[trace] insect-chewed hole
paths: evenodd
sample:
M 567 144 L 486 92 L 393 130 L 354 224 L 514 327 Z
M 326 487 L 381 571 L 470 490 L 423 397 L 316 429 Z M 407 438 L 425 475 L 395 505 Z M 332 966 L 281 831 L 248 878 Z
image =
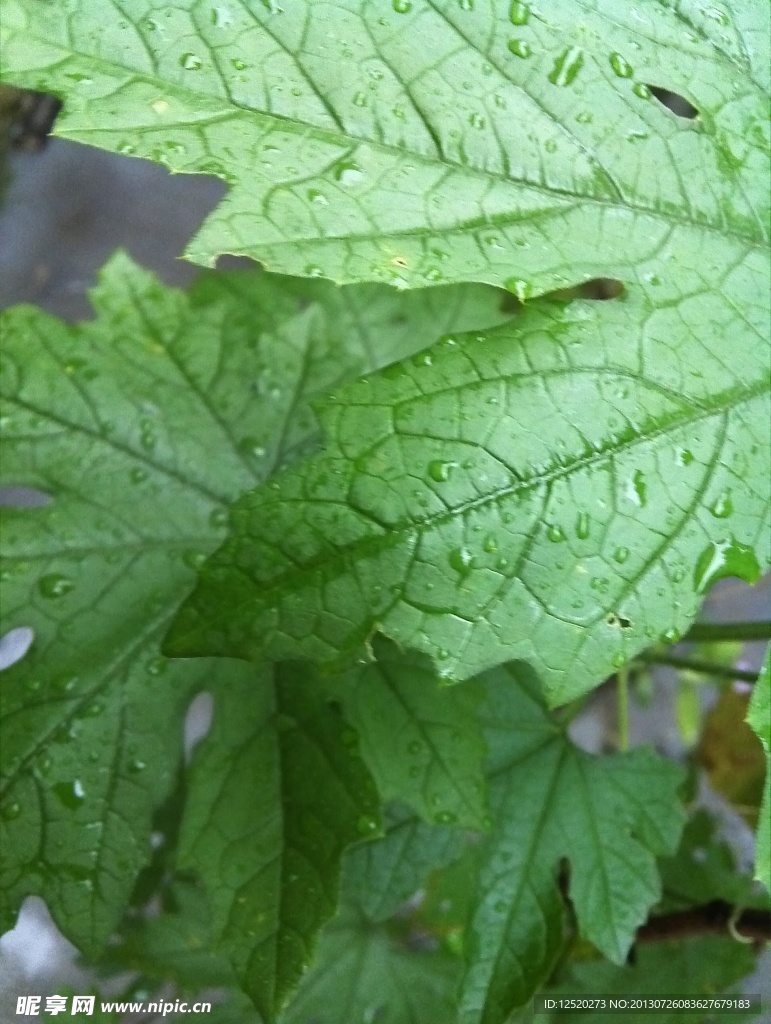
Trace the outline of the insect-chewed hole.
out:
M 0 488 L 0 507 L 44 507 L 53 503 L 50 495 L 40 489 L 24 486 L 9 486 Z
M 609 613 L 606 618 L 608 625 L 617 627 L 623 629 L 631 628 L 631 621 L 627 618 L 613 613 Z
M 666 89 L 651 85 L 647 85 L 651 93 L 664 107 L 677 116 L 686 119 L 695 119 L 699 114 L 698 109 L 691 104 L 685 97 Z
M 543 294 L 542 299 L 569 302 L 576 299 L 603 301 L 622 297 L 626 289 L 622 281 L 611 278 L 595 278 L 572 287 L 559 289 Z M 522 309 L 525 304 L 512 294 L 507 292 L 502 294 L 499 307 L 502 312 L 515 313 Z

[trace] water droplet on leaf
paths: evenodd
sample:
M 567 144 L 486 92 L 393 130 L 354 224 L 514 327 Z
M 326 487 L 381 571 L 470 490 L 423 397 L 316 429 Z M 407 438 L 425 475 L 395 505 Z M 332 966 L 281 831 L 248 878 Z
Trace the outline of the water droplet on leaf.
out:
M 531 46 L 525 41 L 513 38 L 508 41 L 507 46 L 510 52 L 516 56 L 525 59 L 531 56 L 532 52 Z
M 633 69 L 631 66 L 620 53 L 615 52 L 610 55 L 609 61 L 614 72 L 618 77 L 625 78 L 630 78 L 633 74 Z
M 449 479 L 456 464 L 457 463 L 447 462 L 440 460 L 432 460 L 428 466 L 428 474 L 435 482 L 445 482 Z
M 552 84 L 565 87 L 572 84 L 582 68 L 584 59 L 583 51 L 577 47 L 570 47 L 562 52 L 555 62 L 548 79 Z
M 179 59 L 179 64 L 186 70 L 197 70 L 201 68 L 203 63 L 200 57 L 193 53 L 189 52 L 181 55 Z
M 74 588 L 74 583 L 66 576 L 56 573 L 51 573 L 40 578 L 38 582 L 38 589 L 42 596 L 49 599 L 53 599 L 62 597 L 71 592 Z

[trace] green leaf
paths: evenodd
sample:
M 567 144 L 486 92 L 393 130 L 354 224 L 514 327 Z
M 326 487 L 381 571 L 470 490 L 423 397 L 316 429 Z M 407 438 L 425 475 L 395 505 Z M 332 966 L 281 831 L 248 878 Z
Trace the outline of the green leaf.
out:
M 485 770 L 486 748 L 476 714 L 482 695 L 478 687 L 439 688 L 436 677 L 425 658 L 404 656 L 392 645 L 379 641 L 372 650 L 377 660 L 330 682 L 329 689 L 343 704 L 348 719 L 360 734 L 362 755 L 374 776 L 383 799 L 400 800 L 411 805 L 425 821 L 483 829 L 489 822 L 487 816 Z
M 4 0 L 1 44 L 6 78 L 17 85 L 51 90 L 66 97 L 57 130 L 68 138 L 160 161 L 174 171 L 216 173 L 232 188 L 189 247 L 187 257 L 210 264 L 220 252 L 247 253 L 275 271 L 344 281 L 377 280 L 410 286 L 457 279 L 507 283 L 516 293 L 541 292 L 596 276 L 635 276 L 634 267 L 649 259 L 664 276 L 679 274 L 682 298 L 692 293 L 686 278 L 698 267 L 704 289 L 718 289 L 725 269 L 746 258 L 765 267 L 765 254 L 750 254 L 767 237 L 768 44 L 765 3 L 751 0 L 710 7 L 616 0 L 587 7 L 570 0 L 543 5 L 419 0 L 347 1 L 321 8 L 310 0 L 201 6 L 190 0 L 157 10 L 142 0 L 127 0 L 114 10 L 80 0 L 63 0 L 52 7 Z M 676 117 L 651 94 L 650 85 L 683 94 L 700 112 L 694 121 Z
M 728 324 L 736 300 L 750 318 L 760 318 L 754 292 L 766 284 L 738 269 L 732 283 L 740 291 L 680 302 L 670 286 L 671 308 L 659 310 L 639 292 L 606 302 L 537 303 L 494 331 L 449 338 L 423 353 L 338 391 L 320 411 L 328 449 L 239 500 L 232 515 L 230 537 L 203 569 L 196 589 L 173 625 L 167 647 L 176 655 L 228 654 L 250 658 L 308 657 L 335 664 L 358 658 L 375 632 L 431 655 L 442 678 L 462 679 L 510 659 L 529 661 L 541 676 L 553 703 L 565 702 L 590 688 L 660 636 L 670 639 L 693 621 L 707 586 L 727 574 L 754 581 L 771 555 L 767 477 L 771 412 L 768 397 L 766 324 L 754 338 L 744 337 L 726 361 L 724 341 L 702 330 L 707 316 Z
M 427 825 L 402 808 L 394 807 L 387 810 L 385 835 L 381 838 L 362 844 L 347 852 L 343 866 L 343 890 L 347 902 L 361 912 L 369 921 L 382 922 L 392 916 L 403 902 L 415 894 L 431 871 L 444 867 L 460 857 L 464 849 L 463 834 L 456 830 Z
M 500 321 L 499 294 L 488 288 L 443 289 L 401 297 L 381 286 L 337 290 L 324 282 L 292 282 L 253 273 L 202 277 L 188 296 L 162 287 L 122 255 L 111 260 L 93 296 L 97 319 L 73 328 L 28 307 L 11 310 L 2 317 L 2 484 L 38 487 L 54 499 L 47 508 L 3 510 L 3 628 L 32 627 L 35 641 L 28 655 L 3 674 L 2 733 L 2 842 L 4 850 L 2 928 L 10 927 L 25 894 L 41 893 L 60 928 L 83 950 L 92 953 L 106 940 L 120 917 L 139 869 L 150 859 L 151 813 L 169 791 L 180 760 L 182 716 L 192 694 L 216 681 L 238 685 L 252 675 L 242 664 L 170 662 L 160 656 L 159 640 L 201 560 L 220 540 L 229 501 L 314 440 L 317 429 L 309 398 L 374 365 L 408 352 L 428 331 Z
M 573 963 L 561 976 L 559 985 L 544 993 L 550 996 L 602 995 L 606 997 L 657 996 L 714 996 L 731 988 L 755 967 L 755 956 L 752 948 L 728 938 L 703 937 L 679 942 L 667 942 L 639 946 L 634 966 L 616 966 L 603 961 Z M 682 1009 L 668 1010 L 655 1010 L 655 1020 L 661 1024 L 679 1024 L 684 1018 L 693 1022 L 720 1020 L 722 1015 L 693 1012 L 686 1014 Z M 607 1024 L 614 1014 L 585 1011 L 576 1014 L 568 1011 L 559 1013 L 553 1019 L 564 1024 Z M 650 1024 L 652 1011 L 640 1013 L 623 1011 L 624 1024 Z M 742 1013 L 741 1019 L 751 1019 L 755 1014 Z M 726 1020 L 735 1015 L 726 1013 Z
M 716 833 L 716 823 L 705 810 L 699 809 L 687 823 L 679 847 L 674 856 L 662 859 L 659 863 L 663 892 L 660 912 L 675 911 L 720 900 L 745 908 L 749 907 L 768 908 L 769 896 L 758 892 L 749 875 L 739 873 L 734 854 L 729 845 L 719 839 Z
M 330 708 L 316 678 L 302 665 L 290 665 L 234 685 L 229 681 L 217 694 L 214 727 L 194 757 L 190 775 L 190 790 L 180 836 L 179 866 L 197 871 L 209 891 L 214 941 L 232 960 L 240 983 L 267 1022 L 273 1020 L 310 960 L 317 930 L 336 910 L 341 856 L 346 846 L 378 833 L 380 805 L 375 785 L 355 747 L 356 737 L 336 710 Z
M 758 821 L 755 872 L 755 877 L 764 884 L 769 893 L 771 893 L 771 651 L 767 651 L 763 667 L 755 686 L 748 713 L 747 720 L 760 739 L 766 755 L 766 773 L 763 800 Z
M 482 717 L 490 746 L 491 808 L 496 827 L 482 847 L 479 891 L 466 942 L 468 966 L 461 997 L 461 1020 L 466 1024 L 502 1024 L 513 1009 L 526 1003 L 550 973 L 563 944 L 564 904 L 556 878 L 562 859 L 569 862 L 569 894 L 580 933 L 614 963 L 623 965 L 636 931 L 662 893 L 654 855 L 675 852 L 684 818 L 676 795 L 682 772 L 645 748 L 598 759 L 577 749 L 544 709 L 537 679 L 520 667 L 490 673 L 486 679 L 488 698 Z
M 417 951 L 390 935 L 385 927 L 373 925 L 351 910 L 345 910 L 327 928 L 323 936 L 317 965 L 309 972 L 289 1010 L 281 1019 L 282 1024 L 348 1024 L 352 1022 L 369 1021 L 386 1024 L 457 1024 L 454 990 L 458 971 L 458 960 L 445 952 Z

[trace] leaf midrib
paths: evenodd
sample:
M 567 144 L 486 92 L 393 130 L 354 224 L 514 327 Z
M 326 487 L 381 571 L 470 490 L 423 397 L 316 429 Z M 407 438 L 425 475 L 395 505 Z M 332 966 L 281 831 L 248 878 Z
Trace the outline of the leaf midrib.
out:
M 392 526 L 379 522 L 371 512 L 352 506 L 354 512 L 370 522 L 383 532 L 356 541 L 330 554 L 324 553 L 308 559 L 298 566 L 292 566 L 291 570 L 271 579 L 259 580 L 262 595 L 279 594 L 286 590 L 296 590 L 296 577 L 307 585 L 307 574 L 341 562 L 345 565 L 353 550 L 357 559 L 368 556 L 371 552 L 395 546 L 412 533 L 422 535 L 446 522 L 471 511 L 499 501 L 509 495 L 526 492 L 592 466 L 601 461 L 633 449 L 640 444 L 647 443 L 667 433 L 718 415 L 725 415 L 763 395 L 766 389 L 764 382 L 759 382 L 740 399 L 724 402 L 722 406 L 717 403 L 708 408 L 699 407 L 695 412 L 691 409 L 679 416 L 670 417 L 666 424 L 648 432 L 637 433 L 627 441 L 612 448 L 594 452 L 544 474 L 523 480 L 421 520 L 405 522 Z M 309 499 L 278 497 L 279 504 L 310 504 Z M 271 607 L 274 601 L 260 601 L 260 607 Z M 336 504 L 347 504 L 343 499 L 323 503 Z M 394 604 L 401 600 L 401 595 L 396 595 Z M 233 544 L 232 534 L 226 545 Z M 254 597 L 249 597 L 248 602 L 253 605 Z
M 496 172 L 452 162 L 441 154 L 428 155 L 352 134 L 339 135 L 328 129 L 273 112 L 267 112 L 245 107 L 235 102 L 227 89 L 225 97 L 214 96 L 209 93 L 179 86 L 81 51 L 73 49 L 66 51 L 65 60 L 76 57 L 112 72 L 119 71 L 130 76 L 129 81 L 142 81 L 165 90 L 167 94 L 187 97 L 200 95 L 209 101 L 223 102 L 235 108 L 235 113 L 228 110 L 213 116 L 218 121 L 237 119 L 243 114 L 272 121 L 279 125 L 288 125 L 304 135 L 313 134 L 331 144 L 349 146 L 334 157 L 334 163 L 344 160 L 356 147 L 366 145 L 376 150 L 410 156 L 415 160 L 444 166 L 458 173 L 467 173 L 473 176 L 482 175 L 553 198 L 570 200 L 574 205 L 593 205 L 635 214 L 644 214 L 669 226 L 676 225 L 712 231 L 722 238 L 732 238 L 764 250 L 769 246 L 769 237 L 754 236 L 694 217 L 678 217 L 626 199 L 614 203 L 600 198 L 547 187 L 539 183 L 518 181 Z M 359 238 L 355 235 L 336 236 L 328 234 L 322 238 L 288 239 L 280 243 L 272 243 L 271 247 L 303 241 L 315 242 Z M 92 128 L 82 127 L 68 130 L 72 137 L 118 130 L 109 126 Z M 580 146 L 582 152 L 586 153 L 611 185 L 616 186 L 593 152 Z M 409 231 L 390 232 L 389 237 L 428 233 L 429 228 Z M 463 230 L 463 224 L 447 228 L 434 229 L 433 233 Z M 144 125 L 151 133 L 161 129 L 162 125 Z M 172 131 L 189 126 L 179 124 L 167 126 Z M 67 128 L 53 134 L 67 137 Z M 288 182 L 278 187 L 291 188 L 296 182 Z M 38 38 L 38 42 L 51 45 L 45 38 Z M 111 98 L 107 96 L 99 99 L 96 104 Z M 554 119 L 556 125 L 562 127 L 561 122 Z M 119 88 L 129 83 L 122 81 Z M 193 170 L 180 173 L 198 173 Z M 135 126 L 137 132 L 143 127 Z

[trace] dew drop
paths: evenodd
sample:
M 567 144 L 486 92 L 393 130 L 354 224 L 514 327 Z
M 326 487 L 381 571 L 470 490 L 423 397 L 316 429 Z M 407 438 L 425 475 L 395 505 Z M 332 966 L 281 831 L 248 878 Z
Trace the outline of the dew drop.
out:
M 566 537 L 564 531 L 557 525 L 550 525 L 547 529 L 547 536 L 549 540 L 554 543 L 559 543 L 565 541 Z
M 77 809 L 81 804 L 85 796 L 85 794 L 82 784 L 78 779 L 73 782 L 64 782 L 56 784 L 52 787 L 53 791 L 64 806 L 71 810 Z
M 130 479 L 133 484 L 139 484 L 146 480 L 148 475 L 147 471 L 138 467 L 131 470 L 130 475 Z
M 433 460 L 428 465 L 428 474 L 435 482 L 445 482 L 449 479 L 456 464 L 457 463 L 447 462 L 439 460 Z
M 643 99 L 649 99 L 651 96 L 651 90 L 646 84 L 642 83 L 636 83 L 633 88 L 633 92 L 639 97 Z
M 200 57 L 191 52 L 180 55 L 179 64 L 186 70 L 197 70 L 201 68 L 203 63 Z
M 673 627 L 665 631 L 661 636 L 662 642 L 673 644 L 678 642 L 681 638 L 681 634 L 680 631 Z
M 37 585 L 39 591 L 42 596 L 48 599 L 54 599 L 62 597 L 71 592 L 74 588 L 74 583 L 66 576 L 56 573 L 51 573 L 40 578 Z
M 457 572 L 463 576 L 469 575 L 474 565 L 474 560 L 470 551 L 464 547 L 453 549 L 449 554 L 448 559 L 450 566 Z
M 530 6 L 520 0 L 512 0 L 509 10 L 509 19 L 512 24 L 519 26 L 527 24 L 530 16 Z
M 738 543 L 733 539 L 709 544 L 700 555 L 694 571 L 694 586 L 697 593 L 702 593 L 720 578 L 737 577 L 749 583 L 755 583 L 760 576 L 760 567 L 752 547 Z
M 682 449 L 677 452 L 678 462 L 683 466 L 689 466 L 694 460 L 694 454 L 688 449 Z
M 548 79 L 552 84 L 559 86 L 567 86 L 572 84 L 582 68 L 584 59 L 583 52 L 579 47 L 572 47 L 563 51 L 557 58 Z
M 630 78 L 633 74 L 633 69 L 631 66 L 620 53 L 615 52 L 610 55 L 609 61 L 614 72 L 618 77 L 625 78 Z
M 623 546 L 616 549 L 613 556 L 615 561 L 620 564 L 625 563 L 628 559 L 630 553 L 628 548 Z
M 304 272 L 306 276 L 314 278 L 318 278 L 323 277 L 323 269 L 319 266 L 310 264 L 305 267 Z
M 580 512 L 577 518 L 576 525 L 576 531 L 578 539 L 587 539 L 590 534 L 590 516 L 585 512 Z
M 158 676 L 164 674 L 168 668 L 168 660 L 165 658 L 159 657 L 150 661 L 147 666 L 147 673 L 152 676 Z
M 407 13 L 411 10 L 412 6 L 411 0 L 393 0 L 393 8 L 396 13 L 403 14 Z
M 120 142 L 116 145 L 116 152 L 122 155 L 133 155 L 136 151 L 136 147 L 131 143 L 125 140 Z
M 517 57 L 525 59 L 531 56 L 532 52 L 531 46 L 525 41 L 515 38 L 511 38 L 507 44 L 508 50 Z
M 309 189 L 307 192 L 307 198 L 312 203 L 319 206 L 326 206 L 330 203 L 324 193 L 316 189 Z
M 6 820 L 13 820 L 19 817 L 22 808 L 18 802 L 14 802 L 4 806 L 2 812 L 2 817 Z
M 457 822 L 457 815 L 448 811 L 443 811 L 438 813 L 434 816 L 434 820 L 437 824 L 446 825 L 450 825 Z
M 638 469 L 627 483 L 626 490 L 626 496 L 631 502 L 639 507 L 645 507 L 647 503 L 647 486 L 643 472 Z
M 364 835 L 371 834 L 377 830 L 377 822 L 372 818 L 367 816 L 363 816 L 358 819 L 356 827 L 359 834 Z
M 334 175 L 336 180 L 346 187 L 351 187 L 360 183 L 363 179 L 364 175 L 361 169 L 355 162 L 349 160 L 343 161 L 336 165 L 334 169 Z
M 730 517 L 733 512 L 733 507 L 730 495 L 730 489 L 725 489 L 718 497 L 710 508 L 710 512 L 715 518 L 724 519 Z
M 486 119 L 478 113 L 472 113 L 469 118 L 469 122 L 471 126 L 478 130 L 483 130 L 486 126 Z
M 498 542 L 496 536 L 490 532 L 484 539 L 482 543 L 483 550 L 487 553 L 496 553 L 498 550 Z
M 220 529 L 228 524 L 228 514 L 226 510 L 222 509 L 216 509 L 211 514 L 209 518 L 210 526 L 216 529 Z
M 366 93 L 362 91 L 358 91 L 354 96 L 353 101 L 354 105 L 360 108 L 366 107 L 368 104 L 368 97 Z
M 517 278 L 509 278 L 504 283 L 507 290 L 513 293 L 520 302 L 525 303 L 530 296 L 532 292 L 531 284 L 525 280 Z
M 143 448 L 147 450 L 152 450 L 155 446 L 157 442 L 156 427 L 148 420 L 143 420 L 141 424 L 140 442 Z
M 613 656 L 612 663 L 613 667 L 617 668 L 621 668 L 625 664 L 626 660 L 625 656 L 620 652 Z

